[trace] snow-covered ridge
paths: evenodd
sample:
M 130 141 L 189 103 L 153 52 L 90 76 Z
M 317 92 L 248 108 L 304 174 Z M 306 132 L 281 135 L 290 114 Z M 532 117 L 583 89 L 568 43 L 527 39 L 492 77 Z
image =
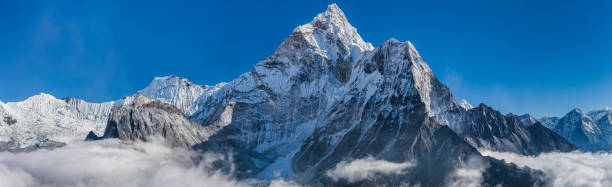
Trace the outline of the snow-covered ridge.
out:
M 84 138 L 90 130 L 98 133 L 102 133 L 106 125 L 106 120 L 114 102 L 96 103 L 89 103 L 79 99 L 70 98 L 58 99 L 48 94 L 42 93 L 31 97 L 21 102 L 9 102 L 4 104 L 0 104 L 0 115 L 4 120 L 0 121 L 0 142 L 9 143 L 9 147 L 16 148 L 23 148 L 39 144 L 44 142 L 51 141 L 66 143 L 76 140 L 80 140 Z M 6 122 L 11 120 L 11 124 Z
M 586 114 L 591 117 L 592 120 L 596 121 L 600 119 L 605 116 L 610 115 L 612 115 L 612 109 L 608 107 L 604 107 L 606 108 L 591 111 Z
M 138 94 L 141 94 L 147 97 L 154 98 L 173 105 L 182 110 L 186 116 L 192 115 L 200 110 L 198 103 L 198 101 L 205 100 L 221 88 L 227 84 L 223 82 L 214 86 L 202 85 L 197 85 L 182 77 L 172 76 L 159 77 L 155 77 L 153 81 L 145 88 L 139 91 Z
M 470 104 L 466 99 L 462 99 L 458 104 L 459 106 L 465 110 L 468 110 L 474 108 L 473 105 Z

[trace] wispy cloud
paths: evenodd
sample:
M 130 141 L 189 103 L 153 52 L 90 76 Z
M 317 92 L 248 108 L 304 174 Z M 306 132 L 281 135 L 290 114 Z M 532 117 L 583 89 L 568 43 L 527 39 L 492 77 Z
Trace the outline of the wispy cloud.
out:
M 524 156 L 513 153 L 482 151 L 483 155 L 487 155 L 495 158 L 504 160 L 507 162 L 513 163 L 521 167 L 527 167 L 543 171 L 546 176 L 547 185 L 552 186 L 612 186 L 612 154 L 608 153 L 585 153 L 581 152 L 559 153 L 546 153 L 535 156 Z
M 376 160 L 372 157 L 368 157 L 361 159 L 357 159 L 350 162 L 343 161 L 337 164 L 335 168 L 326 172 L 327 176 L 332 178 L 335 182 L 341 179 L 347 180 L 350 183 L 356 182 L 367 179 L 373 179 L 377 174 L 390 175 L 394 174 L 396 175 L 405 173 L 407 169 L 414 166 L 414 163 L 410 162 L 398 163 L 389 162 L 384 160 Z
M 456 187 L 476 187 L 481 186 L 483 179 L 483 173 L 485 169 L 489 167 L 487 163 L 483 161 L 480 157 L 471 157 L 468 161 L 464 167 L 457 168 L 453 174 L 447 182 L 447 186 Z
M 62 148 L 25 153 L 0 153 L 0 186 L 14 186 L 18 187 L 41 186 L 222 186 L 251 186 L 248 184 L 234 179 L 230 176 L 210 169 L 210 162 L 223 157 L 210 156 L 199 164 L 194 164 L 191 160 L 192 152 L 182 149 L 171 148 L 158 141 L 146 143 L 141 142 L 131 143 L 123 143 L 117 140 L 106 140 L 102 141 L 74 143 Z

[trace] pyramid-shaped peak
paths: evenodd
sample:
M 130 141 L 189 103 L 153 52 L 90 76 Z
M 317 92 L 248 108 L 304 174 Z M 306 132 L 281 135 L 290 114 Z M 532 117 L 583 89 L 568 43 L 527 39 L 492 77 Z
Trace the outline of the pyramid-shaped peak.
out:
M 348 23 L 348 21 L 344 13 L 337 5 L 337 4 L 334 3 L 329 5 L 325 12 L 321 13 L 318 14 L 314 19 L 312 23 L 316 26 L 324 26 L 332 24 L 337 25 Z
M 582 115 L 583 114 L 584 114 L 581 109 L 577 108 L 575 108 L 570 111 L 573 113 L 577 113 Z
M 327 57 L 328 60 L 334 61 L 340 57 L 346 59 L 357 59 L 366 51 L 371 51 L 375 48 L 371 44 L 364 41 L 353 26 L 348 22 L 342 10 L 340 10 L 336 4 L 331 4 L 324 12 L 317 14 L 311 22 L 302 25 L 295 28 L 292 33 L 279 47 L 275 52 L 275 56 L 297 56 L 293 53 L 300 53 L 308 51 L 312 51 L 321 56 Z

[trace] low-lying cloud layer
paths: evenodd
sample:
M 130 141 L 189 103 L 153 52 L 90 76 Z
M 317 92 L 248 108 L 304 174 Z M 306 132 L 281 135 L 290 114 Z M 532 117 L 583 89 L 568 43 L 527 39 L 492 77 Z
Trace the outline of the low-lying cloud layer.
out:
M 368 157 L 361 159 L 357 159 L 350 162 L 343 161 L 336 165 L 334 169 L 327 171 L 326 175 L 336 181 L 344 179 L 351 183 L 359 181 L 366 179 L 372 179 L 378 174 L 388 175 L 393 174 L 397 175 L 402 174 L 409 168 L 414 166 L 414 164 L 410 162 L 399 163 L 395 163 L 382 160 L 376 160 L 372 157 Z
M 612 186 L 612 154 L 608 153 L 585 153 L 581 152 L 561 153 L 545 153 L 538 156 L 524 156 L 512 153 L 508 153 L 484 151 L 481 154 L 514 163 L 520 167 L 525 166 L 545 172 L 548 187 L 549 186 Z
M 464 167 L 457 168 L 446 185 L 452 187 L 476 187 L 481 186 L 483 179 L 483 174 L 484 170 L 490 166 L 479 157 L 471 157 L 468 161 Z
M 22 187 L 37 186 L 187 186 L 251 186 L 245 182 L 237 181 L 229 176 L 210 169 L 210 162 L 221 157 L 209 156 L 198 164 L 193 164 L 192 157 L 193 153 L 187 150 L 170 148 L 159 141 L 146 143 L 142 142 L 126 143 L 115 140 L 105 140 L 92 142 L 79 142 L 60 148 L 52 150 L 42 150 L 26 153 L 12 153 L 4 152 L 0 153 L 0 186 Z

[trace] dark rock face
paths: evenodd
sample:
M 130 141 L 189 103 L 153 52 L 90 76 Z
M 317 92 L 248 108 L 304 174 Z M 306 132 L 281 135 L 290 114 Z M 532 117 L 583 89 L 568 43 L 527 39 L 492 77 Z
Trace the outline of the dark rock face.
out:
M 538 122 L 527 128 L 528 131 L 531 136 L 530 139 L 532 143 L 529 146 L 528 150 L 532 150 L 531 152 L 535 154 L 539 153 L 560 151 L 558 152 L 567 152 L 576 150 L 577 148 L 575 145 L 568 141 L 563 137 L 558 134 L 553 132 L 549 129 L 545 127 Z
M 463 117 L 462 121 L 465 131 L 461 133 L 463 138 L 468 142 L 476 147 L 483 148 L 490 150 L 496 151 L 513 152 L 525 155 L 536 155 L 543 152 L 559 151 L 562 152 L 574 151 L 576 147 L 554 132 L 544 127 L 537 122 L 531 126 L 527 126 L 522 123 L 519 116 L 511 115 L 504 115 L 490 107 L 480 103 L 478 107 L 468 110 Z
M 169 143 L 174 146 L 190 147 L 195 144 L 204 141 L 208 138 L 209 134 L 208 130 L 199 124 L 189 120 L 184 117 L 179 109 L 169 104 L 164 103 L 145 97 L 141 95 L 137 95 L 134 99 L 132 103 L 118 107 L 114 107 L 111 112 L 104 134 L 102 138 L 118 138 L 124 140 L 142 140 L 146 141 L 155 136 L 163 137 Z M 90 133 L 88 136 L 89 139 L 98 139 L 95 134 Z
M 523 114 L 525 115 L 515 116 L 520 120 L 523 125 L 530 126 L 538 122 L 534 117 L 529 114 Z
M 11 125 L 18 123 L 16 122 L 18 121 L 10 116 L 5 116 L 3 120 L 6 124 Z
M 86 135 L 85 141 L 93 141 L 102 139 L 103 138 L 98 136 L 92 131 L 90 131 L 87 136 Z

